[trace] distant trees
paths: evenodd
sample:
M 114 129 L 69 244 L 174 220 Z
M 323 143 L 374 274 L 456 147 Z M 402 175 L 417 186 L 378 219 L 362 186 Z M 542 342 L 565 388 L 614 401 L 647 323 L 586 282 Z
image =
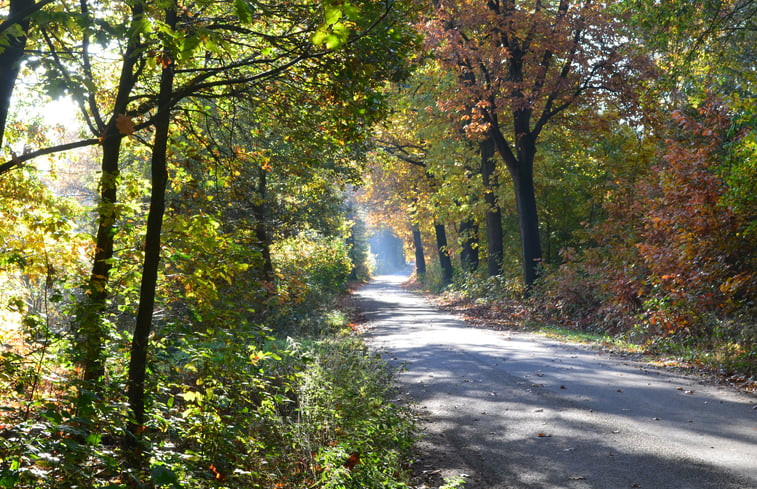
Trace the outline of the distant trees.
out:
M 527 288 L 534 283 L 543 258 L 535 178 L 535 168 L 538 142 L 549 125 L 578 127 L 583 121 L 574 120 L 592 111 L 611 113 L 622 105 L 626 117 L 632 117 L 636 108 L 637 89 L 650 73 L 651 65 L 645 56 L 634 51 L 623 31 L 621 21 L 613 9 L 594 3 L 563 0 L 554 2 L 528 1 L 438 1 L 419 29 L 439 66 L 434 77 L 437 88 L 411 87 L 411 98 L 419 99 L 424 95 L 434 100 L 426 104 L 443 110 L 455 128 L 450 136 L 461 141 L 463 132 L 480 155 L 478 163 L 457 162 L 481 177 L 477 195 L 462 193 L 449 200 L 450 204 L 467 206 L 472 198 L 483 211 L 474 218 L 486 224 L 486 240 L 489 275 L 502 273 L 503 260 L 502 193 L 498 183 L 506 179 L 511 180 L 521 243 L 523 280 Z M 504 164 L 506 175 L 497 168 L 495 153 Z M 439 145 L 441 140 L 424 137 L 429 146 Z M 442 187 L 449 186 L 449 179 L 440 173 Z M 462 228 L 469 235 L 468 224 Z

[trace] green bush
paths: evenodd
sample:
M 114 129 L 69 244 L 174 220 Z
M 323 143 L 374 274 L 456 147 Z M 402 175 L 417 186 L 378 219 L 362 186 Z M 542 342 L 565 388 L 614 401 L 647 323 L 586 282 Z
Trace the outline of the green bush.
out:
M 271 250 L 276 274 L 276 292 L 268 306 L 270 313 L 267 320 L 278 332 L 296 335 L 304 333 L 319 334 L 320 324 L 313 324 L 314 313 L 318 313 L 324 306 L 330 304 L 336 296 L 346 291 L 347 285 L 353 266 L 349 254 L 349 247 L 342 238 L 324 237 L 316 233 L 303 233 L 274 243 Z
M 134 487 L 129 481 L 151 480 L 155 487 L 190 488 L 407 488 L 404 466 L 415 432 L 409 411 L 392 403 L 391 371 L 355 337 L 302 342 L 269 339 L 253 328 L 181 333 L 177 328 L 171 336 L 157 338 L 151 368 L 156 381 L 150 386 L 149 420 L 144 431 L 148 473 L 131 472 L 121 442 L 128 409 L 116 400 L 124 386 L 116 381 L 98 399 L 85 399 L 89 413 L 83 416 L 81 396 L 42 401 L 28 412 L 19 409 L 5 415 L 0 430 L 0 487 L 45 489 L 83 487 L 107 487 L 111 489 Z

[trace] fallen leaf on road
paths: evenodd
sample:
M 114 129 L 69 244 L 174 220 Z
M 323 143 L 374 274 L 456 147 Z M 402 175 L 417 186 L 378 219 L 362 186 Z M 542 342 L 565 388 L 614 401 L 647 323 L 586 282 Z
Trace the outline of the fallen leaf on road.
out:
M 550 437 L 553 435 L 549 434 L 542 433 L 541 432 L 537 434 L 537 437 Z

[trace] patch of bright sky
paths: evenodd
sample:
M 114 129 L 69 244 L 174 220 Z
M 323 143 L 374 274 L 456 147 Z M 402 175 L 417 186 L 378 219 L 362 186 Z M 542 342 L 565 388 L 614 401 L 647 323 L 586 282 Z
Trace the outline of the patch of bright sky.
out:
M 71 98 L 66 96 L 55 99 L 51 99 L 39 90 L 41 85 L 36 79 L 36 75 L 32 73 L 19 78 L 14 89 L 13 97 L 8 122 L 36 128 L 45 132 L 56 143 L 64 142 L 59 140 L 63 134 L 78 134 L 83 127 L 79 109 Z M 29 142 L 22 139 L 14 141 L 7 140 L 6 144 L 14 151 L 20 155 Z M 38 149 L 29 147 L 30 150 Z
M 67 128 L 71 128 L 78 127 L 80 123 L 79 118 L 79 110 L 73 100 L 67 97 L 63 97 L 56 100 L 52 100 L 43 106 L 42 115 L 45 125 L 62 125 Z

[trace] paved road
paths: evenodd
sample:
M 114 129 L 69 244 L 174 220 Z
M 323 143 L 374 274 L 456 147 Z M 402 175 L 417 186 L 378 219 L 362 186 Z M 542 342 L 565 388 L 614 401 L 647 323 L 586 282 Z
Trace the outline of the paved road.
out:
M 595 352 L 585 347 L 561 343 L 525 333 L 492 331 L 470 328 L 455 317 L 435 309 L 422 298 L 399 288 L 402 277 L 383 276 L 358 291 L 359 302 L 370 322 L 367 337 L 371 347 L 385 350 L 388 359 L 407 365 L 399 380 L 402 392 L 419 406 L 425 419 L 426 436 L 419 446 L 421 462 L 429 472 L 438 468 L 445 477 L 465 475 L 467 489 L 532 488 L 617 489 L 638 487 L 648 489 L 757 489 L 757 399 L 726 388 L 706 385 L 700 379 Z

